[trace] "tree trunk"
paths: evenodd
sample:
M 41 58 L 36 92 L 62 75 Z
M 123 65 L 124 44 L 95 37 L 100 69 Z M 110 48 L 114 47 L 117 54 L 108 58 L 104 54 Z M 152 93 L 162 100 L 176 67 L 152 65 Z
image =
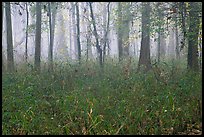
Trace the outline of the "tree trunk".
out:
M 121 10 L 125 12 L 126 13 L 122 14 L 123 18 L 122 16 L 123 20 L 122 21 L 123 32 L 122 30 L 123 34 L 123 36 L 122 40 L 123 38 L 123 43 L 122 43 L 124 51 L 123 50 L 124 54 L 123 52 L 124 57 L 128 57 L 129 55 L 129 46 L 130 44 L 129 39 L 130 25 L 129 26 L 132 17 L 131 17 L 130 13 L 131 15 L 130 10 L 130 3 L 128 2 L 126 3 L 124 3 L 124 8 Z
M 104 13 L 104 18 L 103 16 L 104 20 L 104 40 L 103 55 L 103 61 L 104 63 L 106 52 L 106 48 L 108 44 L 108 37 L 109 29 L 110 15 L 110 11 L 109 6 L 110 8 L 110 1 L 107 6 L 107 11 L 106 13 L 106 8 L 105 6 Z M 108 17 L 106 21 L 106 18 L 106 14 L 108 14 Z M 106 24 L 107 21 L 107 26 Z
M 48 72 L 53 72 L 53 53 L 54 37 L 55 27 L 56 13 L 56 9 L 55 5 L 56 7 L 55 3 L 52 3 L 48 2 L 48 11 L 49 17 L 50 35 L 49 34 L 50 38 L 50 44 L 48 54 Z M 51 5 L 53 5 L 52 8 L 51 10 Z
M 102 55 L 102 50 L 99 44 L 98 35 L 96 28 L 95 20 L 94 17 L 93 13 L 92 4 L 90 1 L 89 3 L 91 14 L 92 22 L 94 29 L 94 34 L 96 41 L 96 47 L 99 54 L 99 63 L 101 68 L 103 68 Z
M 81 62 L 81 50 L 80 37 L 80 23 L 79 12 L 79 8 L 78 4 L 80 3 L 76 3 L 76 9 L 77 23 L 77 41 L 78 53 L 78 57 L 79 65 Z
M 118 36 L 117 35 L 118 43 L 118 49 L 119 61 L 121 61 L 123 57 L 123 53 L 122 38 L 123 34 L 122 29 L 122 6 L 120 2 L 118 2 L 118 28 L 117 32 Z
M 15 71 L 14 70 L 14 62 L 13 49 L 13 45 L 12 32 L 12 28 L 11 15 L 10 2 L 6 2 L 5 4 L 6 8 L 6 13 L 5 11 L 6 15 L 7 31 L 7 68 L 9 72 Z
M 76 23 L 75 10 L 75 6 L 74 2 L 71 2 L 72 10 L 72 24 L 73 28 L 72 26 L 73 38 L 73 40 L 74 44 L 73 42 L 74 47 L 73 45 L 74 49 L 74 58 L 76 59 L 77 58 L 76 53 L 77 55 L 77 38 L 76 34 L 77 36 L 76 27 Z
M 183 35 L 182 44 L 180 50 L 181 50 L 185 47 L 186 43 L 186 7 L 185 2 L 180 2 L 181 11 L 181 15 L 182 21 L 181 19 L 182 23 L 182 27 Z
M 160 55 L 162 59 L 164 59 L 166 54 L 166 40 L 164 34 L 165 36 L 164 32 L 161 32 L 161 36 L 160 43 L 161 44 L 160 51 Z
M 36 71 L 39 72 L 40 72 L 40 63 L 41 59 L 40 61 L 41 53 L 41 2 L 37 2 L 36 5 L 36 29 L 35 44 L 35 65 L 34 63 L 35 67 L 34 65 Z
M 51 72 L 53 71 L 53 34 L 54 36 L 52 29 L 53 31 L 52 13 L 53 14 L 51 11 L 51 5 L 49 1 L 48 3 L 48 7 L 49 21 L 50 36 L 50 43 L 48 57 L 49 62 L 48 65 L 49 63 L 48 67 L 48 71 Z
M 140 71 L 142 66 L 145 67 L 141 70 L 147 71 L 150 70 L 151 66 L 150 57 L 150 7 L 151 9 L 150 4 L 149 2 L 144 2 L 146 3 L 141 3 L 143 4 L 142 7 L 143 7 L 142 14 L 142 32 L 141 49 L 140 54 L 138 67 L 138 71 Z
M 188 69 L 195 70 L 193 71 L 198 71 L 199 67 L 198 62 L 198 42 L 199 26 L 199 12 L 198 14 L 197 9 L 199 9 L 199 3 L 197 2 L 190 2 L 190 10 L 189 14 L 190 22 L 189 28 L 188 47 L 188 59 L 187 57 L 188 65 Z
M 3 19 L 4 15 L 3 17 L 4 13 L 4 3 L 2 1 L 2 38 L 3 36 Z M 2 45 L 2 73 L 5 69 L 4 65 L 3 52 L 3 43 Z
M 28 5 L 27 1 L 26 4 L 26 21 L 27 19 L 26 28 L 26 36 L 25 49 L 25 58 L 27 64 L 28 56 L 28 45 L 27 47 L 28 43 L 28 32 L 29 18 Z
M 179 41 L 178 36 L 179 38 L 178 33 L 178 25 L 177 18 L 176 16 L 175 25 L 175 33 L 176 39 L 175 37 L 176 41 L 176 58 L 179 59 L 180 59 L 180 53 L 179 50 L 180 52 L 179 47 Z
M 158 31 L 158 53 L 157 57 L 158 55 L 158 64 L 160 61 L 160 59 L 165 57 L 166 47 L 166 42 L 164 34 L 164 30 L 161 28 L 164 28 L 164 25 L 160 23 L 164 22 L 164 10 L 163 6 L 161 7 L 158 6 L 162 4 L 159 2 L 157 4 L 158 9 L 157 13 L 158 11 L 157 15 L 158 13 L 158 18 L 159 22 L 158 27 L 159 30 Z

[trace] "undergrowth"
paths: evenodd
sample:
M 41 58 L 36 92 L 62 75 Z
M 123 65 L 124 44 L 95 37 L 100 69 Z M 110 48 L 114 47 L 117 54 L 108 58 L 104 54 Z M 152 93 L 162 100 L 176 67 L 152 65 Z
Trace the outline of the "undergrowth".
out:
M 56 65 L 53 74 L 48 73 L 46 69 L 43 69 L 40 74 L 34 72 L 25 65 L 15 73 L 8 73 L 4 72 L 2 78 L 2 134 L 80 134 L 101 134 L 105 135 L 122 134 L 134 134 L 138 135 L 151 134 L 178 134 L 182 132 L 188 132 L 191 127 L 201 130 L 202 118 L 202 96 L 201 74 L 188 71 L 184 68 L 175 63 L 172 67 L 171 64 L 161 65 L 156 69 L 161 69 L 161 74 L 157 79 L 155 71 L 150 71 L 146 73 L 136 73 L 136 62 L 132 62 L 131 68 L 128 77 L 123 71 L 126 62 L 119 64 L 112 60 L 108 60 L 104 66 L 104 70 L 100 71 L 99 66 L 93 62 L 82 63 L 81 65 L 61 64 Z

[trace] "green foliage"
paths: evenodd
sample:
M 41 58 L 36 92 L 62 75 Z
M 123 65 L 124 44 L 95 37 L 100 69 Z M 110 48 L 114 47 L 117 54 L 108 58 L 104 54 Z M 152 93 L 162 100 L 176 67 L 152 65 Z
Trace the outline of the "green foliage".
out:
M 193 126 L 199 130 L 201 129 L 200 124 L 202 121 L 201 74 L 187 71 L 179 62 L 174 64 L 168 63 L 162 63 L 158 66 L 163 71 L 166 76 L 159 81 L 155 78 L 155 74 L 151 71 L 145 74 L 141 73 L 136 73 L 136 65 L 138 62 L 133 61 L 131 67 L 128 79 L 124 74 L 123 69 L 126 64 L 125 61 L 120 64 L 113 60 L 108 59 L 104 65 L 104 74 L 100 75 L 99 65 L 91 61 L 82 63 L 81 66 L 68 64 L 56 64 L 53 73 L 49 74 L 46 70 L 42 70 L 42 74 L 36 74 L 22 65 L 22 69 L 14 74 L 4 73 L 2 79 L 2 134 L 93 134 L 105 134 L 109 135 L 116 134 L 180 134 L 180 132 L 187 132 Z M 161 81 L 166 80 L 167 86 Z

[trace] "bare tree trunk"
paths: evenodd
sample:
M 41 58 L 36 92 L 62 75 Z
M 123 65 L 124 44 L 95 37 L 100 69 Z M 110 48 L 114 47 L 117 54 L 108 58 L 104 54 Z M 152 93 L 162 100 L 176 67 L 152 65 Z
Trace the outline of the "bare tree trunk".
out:
M 144 2 L 142 6 L 143 6 L 142 15 L 142 32 L 141 49 L 140 54 L 138 67 L 138 71 L 142 70 L 141 69 L 141 65 L 142 66 L 144 67 L 144 71 L 146 71 L 150 70 L 151 66 L 150 55 L 150 7 L 151 9 L 150 4 L 149 2 Z
M 107 11 L 106 13 L 106 8 L 103 10 L 105 10 L 104 13 L 105 14 L 104 17 L 104 40 L 103 55 L 103 61 L 104 63 L 106 52 L 106 48 L 108 44 L 108 37 L 109 29 L 110 15 L 110 11 L 109 6 L 110 8 L 110 1 L 107 6 Z M 106 18 L 106 14 L 108 14 L 108 17 L 106 21 Z M 106 24 L 107 21 L 107 26 Z
M 130 11 L 130 3 L 129 2 L 125 3 L 124 4 L 124 8 L 121 10 L 126 12 L 124 13 L 122 18 L 123 18 L 122 22 L 123 28 L 123 39 L 122 37 L 123 41 L 123 45 L 124 53 L 123 52 L 124 57 L 128 57 L 129 55 L 129 48 L 130 44 L 129 40 L 130 24 L 131 18 L 132 18 L 130 14 L 131 14 Z
M 3 17 L 4 13 L 4 2 L 2 2 L 2 38 L 3 36 L 3 19 L 4 15 Z M 4 65 L 3 52 L 3 43 L 2 45 L 2 73 L 5 69 Z
M 188 69 L 195 70 L 193 71 L 197 71 L 199 70 L 198 59 L 198 42 L 199 26 L 199 13 L 196 11 L 199 7 L 198 2 L 190 2 L 190 10 L 189 14 L 190 20 L 189 30 L 188 45 L 188 59 L 187 57 L 188 65 Z
M 56 13 L 57 13 L 56 11 L 57 5 L 54 4 L 56 3 L 52 3 L 48 2 L 49 21 L 50 31 L 50 43 L 48 55 L 49 64 L 48 65 L 48 70 L 49 72 L 53 72 L 53 53 L 54 37 L 55 27 Z M 51 5 L 53 5 L 52 8 L 51 10 Z
M 48 57 L 49 62 L 48 65 L 49 63 L 48 67 L 48 71 L 51 72 L 53 71 L 53 35 L 52 31 L 53 27 L 52 17 L 50 16 L 52 16 L 50 2 L 48 2 L 48 7 L 49 21 L 50 36 L 50 43 Z
M 120 2 L 118 2 L 118 31 L 117 29 L 118 33 L 117 31 L 118 37 L 117 35 L 118 43 L 118 47 L 119 61 L 121 61 L 123 57 L 123 52 L 122 39 L 122 35 L 123 37 L 122 33 L 123 35 L 122 28 L 122 7 Z
M 178 36 L 179 38 L 178 33 L 178 25 L 177 18 L 176 16 L 175 25 L 176 25 L 175 28 L 176 42 L 176 58 L 179 59 L 180 59 L 180 54 L 179 45 L 179 41 Z
M 185 47 L 186 43 L 186 7 L 185 2 L 180 2 L 181 12 L 182 21 L 181 19 L 182 23 L 182 27 L 183 35 L 182 43 L 180 44 L 182 44 L 180 50 L 181 50 Z
M 13 45 L 12 32 L 12 28 L 11 15 L 10 2 L 6 2 L 5 4 L 6 8 L 6 13 L 5 11 L 6 15 L 7 31 L 7 68 L 9 72 L 13 72 L 14 70 L 14 62 L 13 49 Z
M 78 53 L 78 57 L 79 65 L 81 62 L 81 50 L 80 37 L 80 22 L 79 13 L 79 9 L 78 4 L 80 3 L 76 3 L 76 9 L 77 23 L 77 41 Z
M 36 5 L 36 29 L 35 44 L 35 66 L 34 66 L 36 71 L 39 72 L 40 72 L 40 63 L 41 59 L 40 61 L 41 53 L 41 2 L 37 2 Z
M 98 34 L 96 29 L 96 25 L 93 13 L 92 4 L 90 1 L 89 3 L 91 14 L 92 22 L 94 29 L 94 34 L 96 41 L 96 47 L 99 54 L 99 63 L 101 68 L 103 68 L 102 55 L 102 50 L 100 44 L 99 46 Z
M 28 32 L 29 18 L 28 5 L 27 1 L 26 4 L 26 21 L 27 19 L 26 28 L 26 36 L 25 49 L 25 58 L 27 64 L 28 56 L 28 45 L 27 47 L 28 43 Z

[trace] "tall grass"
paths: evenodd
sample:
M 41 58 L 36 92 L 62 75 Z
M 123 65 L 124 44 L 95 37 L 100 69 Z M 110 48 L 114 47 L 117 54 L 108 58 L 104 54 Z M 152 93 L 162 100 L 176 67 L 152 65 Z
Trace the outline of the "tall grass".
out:
M 189 133 L 192 126 L 200 131 L 202 120 L 202 99 L 201 74 L 187 71 L 180 63 L 172 64 L 168 62 L 164 65 L 160 64 L 158 69 L 161 69 L 162 75 L 160 75 L 159 80 L 155 78 L 155 73 L 151 71 L 147 73 L 136 73 L 137 62 L 133 61 L 130 66 L 128 78 L 122 69 L 127 64 L 125 61 L 119 64 L 116 60 L 108 59 L 104 65 L 104 70 L 102 75 L 98 74 L 101 72 L 98 64 L 92 61 L 86 62 L 82 62 L 81 66 L 74 64 L 56 64 L 53 74 L 48 73 L 46 69 L 42 69 L 41 74 L 37 74 L 32 71 L 32 68 L 28 69 L 30 66 L 24 65 L 16 72 L 12 74 L 4 72 L 2 78 L 2 134 L 93 134 L 101 134 L 105 135 L 122 134 L 135 134 L 139 135 L 150 134 L 179 134 L 182 132 Z

